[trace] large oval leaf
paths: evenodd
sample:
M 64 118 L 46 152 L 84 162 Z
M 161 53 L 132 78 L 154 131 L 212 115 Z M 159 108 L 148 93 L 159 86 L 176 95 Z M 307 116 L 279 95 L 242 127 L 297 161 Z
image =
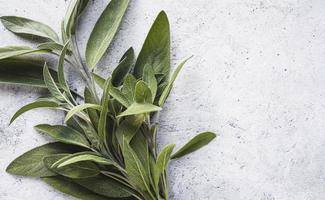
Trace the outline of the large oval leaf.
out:
M 94 68 L 106 51 L 113 39 L 117 31 L 129 3 L 129 0 L 111 0 L 110 2 L 99 18 L 91 34 L 87 44 L 86 51 L 86 62 L 89 68 Z
M 20 156 L 10 163 L 6 170 L 8 173 L 16 175 L 37 177 L 52 176 L 56 174 L 51 171 L 47 169 L 43 163 L 43 158 L 50 155 L 60 153 L 74 153 L 81 150 L 73 146 L 57 142 L 55 143 L 50 143 L 40 146 L 29 151 Z
M 13 16 L 2 16 L 0 19 L 2 23 L 6 28 L 12 32 L 22 36 L 26 36 L 26 35 L 30 36 L 34 36 L 38 37 L 45 38 L 58 42 L 59 40 L 58 35 L 49 26 L 39 22 L 29 19 L 21 17 Z
M 105 197 L 101 195 L 97 194 L 74 182 L 70 179 L 61 176 L 58 176 L 54 177 L 50 177 L 42 178 L 42 180 L 46 183 L 59 191 L 72 196 L 79 199 L 86 200 L 95 200 L 93 199 L 100 200 L 110 200 L 110 198 Z
M 60 125 L 56 125 L 52 126 L 47 124 L 41 124 L 36 126 L 35 125 L 35 129 L 40 132 L 44 133 L 59 141 L 64 143 L 71 144 L 88 148 L 91 146 L 83 134 L 69 127 L 64 126 Z
M 172 155 L 171 159 L 179 158 L 195 151 L 206 145 L 213 140 L 216 136 L 217 135 L 211 132 L 205 132 L 199 134 L 193 138 L 186 144 L 174 154 Z
M 162 12 L 160 12 L 152 26 L 143 45 L 143 46 L 135 64 L 134 73 L 137 78 L 141 78 L 145 65 L 148 65 L 152 67 L 156 74 L 164 74 L 168 75 L 170 68 L 170 33 L 169 22 L 166 14 L 163 10 Z
M 59 168 L 55 165 L 54 164 L 59 160 L 67 156 L 69 156 L 69 154 L 54 154 L 56 155 L 51 155 L 44 158 L 43 161 L 45 166 L 49 169 L 56 173 L 66 177 L 75 179 L 76 178 L 86 178 L 93 177 L 99 174 L 100 172 L 99 170 L 94 163 L 85 161 L 86 162 L 81 162 L 73 164 L 63 167 Z
M 46 86 L 43 79 L 43 67 L 44 63 L 37 60 L 33 61 L 24 59 L 15 59 L 11 58 L 11 59 L 0 60 L 0 83 L 5 83 L 19 85 L 25 85 L 29 86 L 45 88 Z M 56 72 L 55 71 L 50 69 L 50 73 L 54 76 L 56 76 Z

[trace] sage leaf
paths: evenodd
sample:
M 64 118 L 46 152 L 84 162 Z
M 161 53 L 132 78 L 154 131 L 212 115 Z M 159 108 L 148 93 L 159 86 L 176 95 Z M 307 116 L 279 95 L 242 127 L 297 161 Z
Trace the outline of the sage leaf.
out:
M 97 111 L 94 109 L 88 108 L 87 111 L 90 119 L 94 127 L 97 129 L 98 127 L 99 120 L 99 116 L 98 111 Z M 85 87 L 84 94 L 84 99 L 86 104 L 96 104 L 97 102 L 97 101 L 88 88 L 89 87 Z
M 59 191 L 77 198 L 79 199 L 86 200 L 95 200 L 93 199 L 100 200 L 110 200 L 110 198 L 97 194 L 74 182 L 70 179 L 60 176 L 57 176 L 53 177 L 46 177 L 41 179 L 46 183 Z
M 122 57 L 119 64 L 118 65 L 114 70 L 112 73 L 112 85 L 116 87 L 120 86 L 122 83 L 125 76 L 129 73 L 132 68 L 134 60 L 134 56 L 135 57 L 133 48 L 132 47 L 127 50 L 127 51 Z
M 64 167 L 58 168 L 56 168 L 58 167 L 52 164 L 56 163 L 59 160 L 69 155 L 70 154 L 56 154 L 44 157 L 43 161 L 45 166 L 49 169 L 56 173 L 66 177 L 74 179 L 77 178 L 86 178 L 93 177 L 99 174 L 100 172 L 99 170 L 94 163 L 85 161 L 69 165 Z
M 105 79 L 98 75 L 94 73 L 92 73 L 92 75 L 95 81 L 101 89 L 104 89 L 105 81 Z
M 129 102 L 133 102 L 134 100 L 135 88 L 137 81 L 133 75 L 129 74 L 125 77 L 123 84 L 122 91 L 122 93 L 127 97 L 125 98 L 129 99 Z
M 211 132 L 204 132 L 199 134 L 193 138 L 186 144 L 174 154 L 172 155 L 171 159 L 179 158 L 195 151 L 206 145 L 212 141 L 216 136 L 217 135 Z
M 138 81 L 135 88 L 135 100 L 136 102 L 141 104 L 142 103 L 152 103 L 152 96 L 151 91 L 147 84 L 144 81 L 140 80 L 142 81 Z
M 106 51 L 113 39 L 117 31 L 129 3 L 129 0 L 111 0 L 110 2 L 101 15 L 96 23 L 88 41 L 86 49 L 86 62 L 89 68 L 94 68 Z
M 149 187 L 150 181 L 145 169 L 143 165 L 134 151 L 127 142 L 128 141 L 124 140 L 123 150 L 123 154 L 125 162 L 125 169 L 132 184 L 139 188 L 142 191 L 150 191 Z
M 129 107 L 130 106 L 132 102 L 130 102 L 128 98 L 118 89 L 114 87 L 111 87 L 109 93 L 110 95 L 125 107 Z
M 12 58 L 8 59 L 0 60 L 0 83 L 4 83 L 18 85 L 23 85 L 42 88 L 45 88 L 46 86 L 43 79 L 43 66 L 44 64 L 37 60 L 33 61 L 34 60 L 28 60 L 19 58 L 19 59 L 15 58 L 16 59 Z M 50 69 L 50 74 L 51 72 L 52 76 L 56 76 L 56 72 L 55 71 Z
M 110 78 L 105 81 L 104 89 L 101 102 L 101 109 L 102 107 L 100 114 L 98 128 L 98 133 L 99 137 L 104 143 L 104 144 L 108 150 L 107 141 L 107 131 L 106 127 L 107 123 L 107 116 L 109 109 L 108 111 L 109 96 L 109 92 L 111 85 Z
M 56 174 L 49 170 L 48 170 L 43 163 L 43 158 L 50 155 L 54 154 L 63 153 L 73 153 L 79 151 L 76 147 L 69 145 L 64 144 L 59 142 L 54 142 L 56 143 L 50 143 L 40 146 L 29 151 L 20 156 L 10 163 L 6 170 L 8 173 L 21 176 L 41 177 L 48 176 L 52 176 Z
M 64 126 L 60 125 L 56 125 L 52 126 L 47 124 L 41 124 L 36 126 L 35 125 L 35 129 L 40 132 L 44 133 L 50 136 L 56 140 L 61 142 L 63 143 L 75 145 L 87 148 L 90 148 L 90 144 L 89 143 L 83 134 L 69 127 Z
M 56 164 L 55 162 L 54 165 L 58 164 L 57 165 L 58 168 L 64 167 L 68 165 L 84 161 L 91 161 L 99 164 L 106 165 L 111 165 L 115 166 L 116 164 L 110 160 L 107 159 L 98 155 L 93 152 L 79 152 L 81 153 L 72 154 L 63 158 L 63 161 L 59 160 Z
M 134 69 L 134 73 L 137 78 L 141 78 L 145 66 L 148 65 L 152 67 L 156 74 L 168 74 L 170 70 L 170 33 L 169 22 L 166 14 L 163 10 L 162 12 L 160 12 L 152 26 L 148 34 L 138 57 Z
M 34 49 L 29 47 L 23 46 L 8 46 L 0 48 L 0 60 L 3 59 L 19 56 L 25 55 L 26 54 L 37 53 L 41 53 L 48 52 L 47 50 L 39 49 Z
M 97 175 L 99 176 L 83 179 L 75 179 L 74 182 L 96 193 L 107 197 L 116 198 L 123 198 L 123 199 L 130 196 L 130 194 L 125 187 L 116 181 L 103 175 Z
M 120 117 L 132 115 L 135 115 L 147 113 L 159 111 L 161 110 L 161 107 L 156 106 L 152 104 L 144 103 L 145 104 L 140 104 L 135 102 L 130 106 L 123 112 L 119 115 L 117 116 Z
M 37 49 L 46 50 L 60 52 L 62 51 L 64 46 L 61 44 L 54 42 L 44 42 L 46 43 L 42 43 L 37 46 Z
M 123 149 L 124 141 L 128 144 L 129 144 L 131 140 L 137 132 L 143 122 L 144 118 L 144 116 L 142 115 L 139 115 L 135 116 L 129 116 L 125 118 L 117 128 L 116 131 L 116 136 L 118 140 L 121 149 Z
M 78 18 L 79 16 L 86 7 L 89 1 L 90 0 L 71 0 L 63 23 L 64 37 L 66 39 L 65 41 L 71 37 L 71 35 L 75 34 L 76 27 Z
M 34 36 L 49 39 L 56 42 L 60 42 L 58 36 L 53 29 L 46 25 L 40 22 L 39 22 L 29 19 L 21 17 L 13 16 L 2 16 L 0 19 L 2 23 L 8 30 L 21 36 Z
M 86 109 L 90 109 L 88 108 L 99 110 L 99 111 L 101 110 L 101 106 L 96 104 L 91 104 L 88 103 L 84 104 L 78 105 L 72 108 L 67 114 L 64 121 L 67 122 L 71 117 L 80 112 Z
M 167 145 L 159 154 L 157 158 L 156 164 L 155 165 L 155 169 L 153 173 L 153 177 L 154 185 L 156 189 L 157 191 L 158 189 L 159 179 L 161 175 L 165 170 L 167 167 L 168 163 L 170 160 L 171 155 L 173 150 L 175 146 L 175 144 L 169 144 L 171 145 Z
M 63 96 L 63 95 L 59 89 L 52 76 L 50 73 L 49 69 L 46 63 L 44 64 L 43 75 L 44 81 L 49 91 L 52 95 L 52 96 L 60 101 L 63 101 L 67 99 Z
M 179 64 L 173 73 L 173 74 L 170 81 L 169 81 L 167 85 L 164 89 L 159 99 L 159 106 L 163 106 L 163 105 L 165 102 L 173 86 L 173 84 L 177 77 L 179 73 L 185 64 L 191 57 L 188 58 Z
M 33 109 L 40 108 L 59 108 L 60 106 L 57 102 L 53 101 L 52 101 L 41 99 L 26 105 L 21 108 L 17 111 L 16 112 L 13 116 L 10 121 L 10 124 L 21 115 L 26 112 Z
M 152 102 L 154 102 L 156 96 L 158 84 L 156 79 L 155 77 L 155 73 L 153 69 L 150 65 L 145 65 L 142 78 L 145 83 L 147 84 L 150 89 L 152 96 Z

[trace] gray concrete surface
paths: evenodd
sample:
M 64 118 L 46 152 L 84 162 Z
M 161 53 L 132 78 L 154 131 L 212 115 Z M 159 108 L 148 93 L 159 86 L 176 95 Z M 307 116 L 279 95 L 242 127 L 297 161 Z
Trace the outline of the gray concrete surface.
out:
M 170 19 L 173 40 L 172 49 L 173 65 L 190 55 L 194 56 L 179 77 L 172 92 L 162 116 L 162 128 L 160 132 L 160 144 L 174 143 L 179 146 L 200 131 L 211 130 L 216 132 L 221 136 L 207 147 L 192 155 L 172 163 L 170 170 L 171 200 L 325 200 L 325 27 L 325 0 L 198 0 L 194 1 L 182 0 L 133 0 L 117 38 L 98 71 L 105 76 L 111 69 L 103 66 L 112 66 L 130 45 L 139 51 L 148 29 L 159 10 L 166 10 Z M 43 110 L 32 111 L 24 115 L 8 128 L 8 122 L 10 117 L 18 108 L 40 96 L 45 91 L 30 88 L 0 85 L 0 200 L 42 199 L 61 200 L 70 198 L 53 190 L 37 179 L 14 177 L 5 173 L 5 168 L 15 157 L 32 148 L 49 140 L 32 129 L 38 123 L 62 123 L 62 113 Z M 68 1 L 58 0 L 0 0 L 0 15 L 20 15 L 44 22 L 59 32 L 60 20 L 63 18 Z M 84 47 L 92 26 L 108 1 L 99 0 L 91 3 L 81 23 L 79 35 L 80 45 Z M 30 43 L 21 39 L 0 27 L 0 46 Z

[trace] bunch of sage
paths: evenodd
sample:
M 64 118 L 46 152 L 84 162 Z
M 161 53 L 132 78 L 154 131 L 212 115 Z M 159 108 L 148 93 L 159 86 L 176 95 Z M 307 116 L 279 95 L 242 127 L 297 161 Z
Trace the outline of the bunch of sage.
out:
M 53 29 L 43 23 L 17 16 L 1 16 L 1 21 L 5 28 L 19 36 L 32 39 L 39 38 L 37 47 L 11 46 L 0 48 L 0 82 L 46 88 L 49 92 L 47 97 L 41 97 L 34 102 L 20 108 L 13 116 L 10 123 L 24 113 L 32 109 L 41 108 L 59 109 L 65 112 L 64 125 L 41 124 L 34 126 L 36 130 L 53 138 L 56 142 L 46 144 L 28 151 L 13 161 L 7 168 L 7 172 L 15 175 L 37 177 L 58 190 L 80 199 L 102 200 L 113 199 L 135 199 L 155 200 L 168 199 L 168 175 L 167 170 L 169 161 L 181 157 L 194 151 L 209 143 L 216 135 L 210 132 L 205 132 L 196 136 L 173 154 L 174 144 L 167 145 L 159 152 L 157 148 L 157 132 L 159 124 L 159 114 L 173 86 L 174 81 L 187 60 L 181 62 L 170 77 L 170 29 L 168 19 L 164 11 L 160 12 L 152 26 L 137 58 L 132 48 L 128 49 L 121 58 L 117 66 L 108 78 L 103 78 L 93 71 L 112 42 L 129 4 L 129 0 L 111 0 L 99 18 L 92 31 L 87 44 L 84 62 L 79 51 L 76 38 L 77 28 L 77 23 L 88 3 L 88 0 L 71 0 L 65 17 L 62 22 L 61 36 L 57 35 Z M 71 67 L 78 72 L 85 82 L 84 95 L 78 94 L 72 90 L 66 79 L 65 67 Z M 48 54 L 58 57 L 56 66 L 47 67 L 46 58 L 37 61 L 29 55 Z

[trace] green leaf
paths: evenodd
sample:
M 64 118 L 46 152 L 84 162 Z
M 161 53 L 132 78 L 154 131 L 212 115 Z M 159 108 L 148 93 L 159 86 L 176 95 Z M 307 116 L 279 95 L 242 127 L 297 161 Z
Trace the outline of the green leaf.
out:
M 116 164 L 110 160 L 107 159 L 98 155 L 93 152 L 79 152 L 81 153 L 72 154 L 66 157 L 64 157 L 62 161 L 60 159 L 57 164 L 56 162 L 58 168 L 64 167 L 68 165 L 80 162 L 86 161 L 90 161 L 95 162 L 99 164 L 106 165 L 110 165 L 115 166 Z
M 23 46 L 8 46 L 0 48 L 0 60 L 3 59 L 19 56 L 20 56 L 33 53 L 41 53 L 48 52 L 47 50 L 39 49 L 34 49 L 29 47 Z
M 26 112 L 33 109 L 40 108 L 58 108 L 59 106 L 59 104 L 57 102 L 48 100 L 41 99 L 26 105 L 21 108 L 17 111 L 16 112 L 13 116 L 10 121 L 10 124 L 21 115 Z
M 161 107 L 156 106 L 152 104 L 144 103 L 146 104 L 133 103 L 132 105 L 127 108 L 127 110 L 126 110 L 119 115 L 117 116 L 120 117 L 132 115 L 135 115 L 147 113 L 159 111 L 161 110 Z
M 89 68 L 94 68 L 106 51 L 113 39 L 117 31 L 129 3 L 129 0 L 111 0 L 110 2 L 99 18 L 91 34 L 87 44 L 86 51 L 86 62 Z
M 76 147 L 57 142 L 55 143 L 50 143 L 40 146 L 29 151 L 20 156 L 10 163 L 6 170 L 8 173 L 21 176 L 28 176 L 37 177 L 52 176 L 56 174 L 51 171 L 50 171 L 44 166 L 43 162 L 43 158 L 50 155 L 60 153 L 73 153 L 79 151 Z
M 127 51 L 122 57 L 119 64 L 118 65 L 114 70 L 112 73 L 112 85 L 116 87 L 120 86 L 122 83 L 125 76 L 129 73 L 132 68 L 134 61 L 134 57 L 135 57 L 133 48 L 132 47 L 127 50 Z
M 106 127 L 107 121 L 108 108 L 109 98 L 109 92 L 111 85 L 110 78 L 106 80 L 105 83 L 104 89 L 101 101 L 101 106 L 102 108 L 100 114 L 98 128 L 98 134 L 99 136 L 106 146 L 106 148 L 108 148 L 107 143 L 107 131 Z
M 92 123 L 97 130 L 98 127 L 99 119 L 99 115 L 97 111 L 93 109 L 87 109 L 88 114 L 90 119 Z M 96 104 L 97 102 L 95 98 L 92 94 L 88 88 L 89 87 L 85 87 L 84 94 L 84 100 L 86 104 Z
M 157 17 L 150 30 L 144 43 L 135 65 L 134 73 L 137 78 L 141 78 L 145 66 L 148 65 L 152 67 L 156 74 L 162 73 L 163 74 L 168 74 L 170 70 L 170 33 L 169 22 L 166 13 L 162 10 Z
M 173 73 L 173 74 L 170 81 L 169 81 L 167 85 L 164 89 L 162 94 L 159 99 L 159 106 L 163 106 L 163 105 L 165 102 L 173 86 L 173 84 L 177 77 L 179 73 L 185 64 L 191 57 L 189 57 L 179 64 Z
M 128 100 L 129 98 L 129 102 L 133 102 L 134 100 L 135 88 L 137 81 L 133 75 L 129 74 L 125 77 L 123 84 L 122 93 L 125 95 Z
M 13 16 L 2 16 L 0 19 L 3 25 L 10 31 L 19 35 L 24 36 L 28 35 L 29 36 L 34 36 L 49 39 L 58 42 L 59 40 L 58 36 L 52 28 L 40 22 L 39 22 L 29 19 L 21 17 Z
M 150 89 L 152 96 L 152 102 L 154 101 L 156 96 L 157 90 L 157 81 L 155 77 L 155 73 L 152 67 L 148 65 L 145 65 L 143 72 L 143 81 L 147 84 Z
M 47 124 L 41 124 L 36 126 L 35 125 L 35 129 L 40 132 L 44 133 L 59 141 L 63 143 L 77 145 L 77 146 L 81 146 L 87 148 L 91 147 L 89 143 L 82 133 L 80 133 L 72 128 L 60 125 L 56 125 L 52 126 Z
M 64 121 L 66 122 L 72 117 L 76 114 L 86 109 L 90 109 L 89 108 L 97 110 L 101 111 L 99 110 L 101 110 L 101 106 L 97 104 L 93 104 L 88 103 L 84 104 L 78 105 L 72 108 L 67 114 Z
M 56 154 L 45 157 L 43 160 L 45 166 L 49 169 L 56 173 L 66 177 L 74 179 L 77 178 L 86 178 L 93 177 L 99 174 L 100 172 L 99 170 L 94 163 L 85 161 L 73 164 L 63 167 L 59 168 L 58 169 L 56 165 L 52 165 L 55 163 L 59 160 L 69 155 L 70 154 Z
M 49 91 L 52 95 L 52 96 L 60 101 L 65 101 L 66 99 L 61 92 L 58 87 L 51 75 L 49 71 L 49 69 L 46 63 L 44 65 L 43 71 L 43 75 L 44 81 Z
M 125 107 L 129 107 L 130 106 L 132 102 L 130 102 L 128 98 L 118 89 L 114 87 L 111 87 L 109 92 L 111 96 L 115 99 Z
M 211 142 L 216 136 L 217 135 L 211 132 L 205 132 L 199 134 L 193 138 L 186 144 L 174 154 L 173 154 L 171 158 L 173 159 L 182 157 L 183 156 L 193 152 L 197 150 Z
M 63 26 L 64 34 L 65 32 L 64 37 L 67 40 L 75 33 L 77 22 L 79 16 L 88 4 L 89 0 L 71 0 L 62 26 Z
M 23 85 L 35 87 L 45 88 L 46 86 L 43 79 L 43 67 L 44 63 L 37 60 L 33 61 L 32 60 L 20 59 L 15 58 L 15 59 L 11 58 L 11 59 L 0 60 L 0 83 L 5 83 L 19 85 Z M 50 73 L 54 76 L 56 76 L 56 72 L 50 69 Z
M 157 191 L 158 189 L 159 179 L 163 172 L 164 172 L 168 165 L 169 160 L 170 162 L 170 157 L 173 150 L 175 146 L 174 144 L 169 144 L 171 145 L 167 145 L 159 154 L 157 158 L 157 159 L 154 172 L 153 173 L 153 177 L 154 185 L 156 189 Z
M 142 115 L 138 115 L 136 116 L 130 116 L 125 118 L 117 128 L 116 131 L 116 136 L 121 147 L 123 150 L 124 141 L 123 143 L 124 139 L 128 145 L 129 144 L 131 140 L 137 132 L 143 122 L 144 118 L 144 116 Z
M 142 103 L 152 103 L 152 96 L 151 91 L 147 84 L 143 81 L 141 80 L 137 82 L 135 89 L 135 100 L 136 102 L 141 104 Z
M 132 184 L 139 188 L 140 190 L 145 191 L 149 191 L 149 177 L 143 165 L 134 151 L 127 142 L 128 141 L 124 140 L 123 150 L 123 154 L 125 162 L 125 169 Z
M 42 180 L 46 183 L 59 191 L 77 198 L 79 199 L 86 200 L 95 200 L 93 199 L 100 200 L 110 200 L 110 198 L 105 197 L 89 190 L 76 183 L 75 183 L 70 179 L 64 177 L 58 176 L 54 177 L 50 177 L 42 178 Z
M 42 43 L 37 46 L 37 49 L 47 50 L 52 51 L 61 52 L 64 46 L 61 44 L 54 42 L 45 42 L 47 43 Z
M 82 179 L 77 179 L 73 181 L 76 182 L 76 183 L 96 193 L 107 197 L 118 198 L 122 198 L 129 197 L 130 193 L 126 191 L 125 186 L 124 188 L 121 184 L 114 180 L 103 175 L 98 175 L 98 176 L 90 178 Z
M 94 73 L 92 73 L 92 75 L 95 81 L 99 86 L 100 88 L 104 89 L 105 81 L 105 79 L 98 75 Z

